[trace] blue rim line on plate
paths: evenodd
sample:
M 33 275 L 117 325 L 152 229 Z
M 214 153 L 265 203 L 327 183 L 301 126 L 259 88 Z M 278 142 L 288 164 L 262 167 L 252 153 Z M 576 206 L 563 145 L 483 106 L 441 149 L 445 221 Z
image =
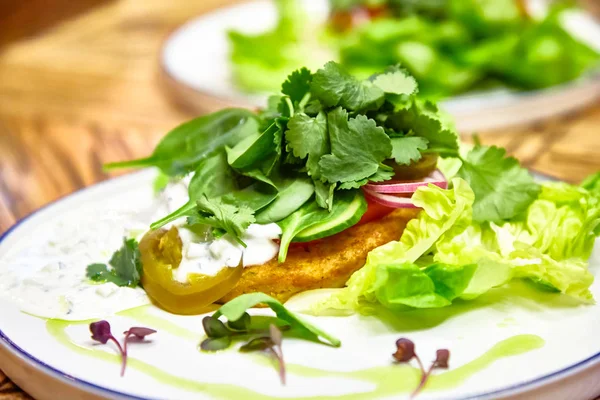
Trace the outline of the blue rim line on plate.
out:
M 90 389 L 103 395 L 117 395 L 124 398 L 139 400 L 147 400 L 152 399 L 147 397 L 141 397 L 110 389 L 73 376 L 50 365 L 27 352 L 14 342 L 0 329 L 0 344 L 4 343 L 8 350 L 14 353 L 20 358 L 30 363 L 33 363 L 44 368 L 42 372 L 57 376 L 71 386 Z M 540 386 L 545 382 L 562 375 L 565 377 L 571 372 L 575 372 L 587 365 L 591 365 L 600 362 L 600 352 L 599 352 L 577 363 L 565 368 L 529 381 L 520 383 L 504 388 L 489 392 L 484 392 L 465 397 L 456 398 L 462 400 L 466 400 L 479 399 L 483 397 L 494 398 L 493 396 L 504 395 L 524 389 Z M 0 236 L 0 244 L 14 231 L 26 221 L 40 212 L 76 194 L 82 193 L 90 189 L 90 187 L 85 187 L 57 199 L 37 209 L 21 219 Z M 128 174 L 123 176 L 110 179 L 98 183 L 92 186 L 94 187 L 102 186 L 109 183 L 130 177 L 133 174 Z M 558 181 L 555 177 L 535 171 L 531 171 L 534 176 L 537 176 L 545 180 Z

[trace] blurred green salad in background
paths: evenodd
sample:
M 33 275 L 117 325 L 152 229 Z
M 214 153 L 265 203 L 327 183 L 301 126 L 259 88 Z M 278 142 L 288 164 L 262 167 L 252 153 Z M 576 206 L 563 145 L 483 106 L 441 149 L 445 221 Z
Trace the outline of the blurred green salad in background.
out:
M 328 22 L 316 27 L 311 24 L 312 16 L 305 13 L 300 0 L 276 0 L 280 20 L 274 29 L 258 35 L 248 35 L 238 32 L 230 32 L 231 58 L 236 83 L 243 91 L 254 92 L 278 91 L 276 83 L 284 79 L 288 71 L 309 64 L 322 65 L 326 59 L 336 59 L 348 70 L 362 80 L 387 66 L 401 63 L 419 82 L 421 96 L 437 99 L 472 91 L 503 87 L 519 90 L 531 90 L 549 87 L 576 79 L 599 64 L 600 54 L 570 35 L 563 27 L 561 17 L 570 7 L 567 3 L 554 4 L 541 19 L 530 14 L 523 0 L 329 0 L 330 12 Z

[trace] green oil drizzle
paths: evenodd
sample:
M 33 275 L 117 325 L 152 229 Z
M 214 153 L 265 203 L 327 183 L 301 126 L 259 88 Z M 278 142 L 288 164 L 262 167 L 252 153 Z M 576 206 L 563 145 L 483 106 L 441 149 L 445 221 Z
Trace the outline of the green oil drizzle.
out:
M 352 393 L 343 395 L 310 397 L 285 397 L 298 400 L 319 399 L 359 400 L 410 392 L 417 386 L 420 376 L 416 368 L 406 365 L 392 365 L 347 372 L 331 371 L 300 365 L 286 364 L 289 374 L 307 377 L 323 377 L 353 379 L 373 384 L 375 389 L 367 393 Z M 475 374 L 500 359 L 525 353 L 544 346 L 544 340 L 537 335 L 517 335 L 499 342 L 481 356 L 455 369 L 432 376 L 425 389 L 430 390 L 445 390 L 457 387 Z M 206 393 L 216 398 L 242 398 L 250 400 L 259 399 L 280 399 L 281 397 L 268 396 L 249 389 L 229 384 L 204 383 L 171 374 L 159 368 L 134 358 L 128 357 L 128 368 L 133 368 L 151 377 L 160 383 L 189 391 Z M 71 341 L 66 331 L 69 326 L 88 323 L 56 320 L 48 320 L 46 326 L 48 331 L 58 342 L 79 354 L 118 364 L 120 360 L 119 356 L 110 353 L 100 348 L 85 347 Z
M 117 315 L 132 319 L 154 329 L 185 339 L 192 340 L 197 342 L 203 336 L 203 332 L 196 332 L 182 327 L 172 322 L 158 316 L 149 311 L 153 308 L 151 305 L 145 305 L 143 306 L 119 312 Z

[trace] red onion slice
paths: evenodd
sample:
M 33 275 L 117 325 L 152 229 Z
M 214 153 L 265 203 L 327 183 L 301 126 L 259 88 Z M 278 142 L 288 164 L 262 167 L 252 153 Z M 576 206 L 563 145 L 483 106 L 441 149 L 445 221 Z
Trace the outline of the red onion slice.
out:
M 371 183 L 364 185 L 364 188 L 372 192 L 383 193 L 413 193 L 421 186 L 429 185 L 430 183 L 443 189 L 447 189 L 448 183 L 441 171 L 437 169 L 421 181 L 406 182 L 398 181 L 387 181 L 379 183 Z
M 392 195 L 374 192 L 367 189 L 363 189 L 365 196 L 367 199 L 391 208 L 419 208 L 413 204 L 411 198 L 403 197 L 397 197 Z

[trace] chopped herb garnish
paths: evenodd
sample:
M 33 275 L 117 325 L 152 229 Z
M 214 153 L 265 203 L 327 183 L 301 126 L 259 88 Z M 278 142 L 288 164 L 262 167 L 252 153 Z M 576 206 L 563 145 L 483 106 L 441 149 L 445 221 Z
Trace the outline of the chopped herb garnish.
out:
M 122 247 L 113 254 L 109 262 L 110 268 L 105 264 L 99 263 L 95 263 L 88 265 L 86 272 L 86 276 L 93 281 L 98 282 L 111 282 L 119 286 L 136 287 L 140 282 L 142 271 L 142 266 L 138 244 L 135 239 L 128 239 L 124 238 Z
M 406 338 L 401 338 L 396 341 L 396 352 L 392 354 L 392 355 L 396 362 L 401 363 L 408 363 L 413 359 L 415 359 L 421 372 L 421 378 L 419 384 L 410 397 L 413 398 L 418 395 L 425 386 L 429 377 L 434 369 L 446 369 L 449 367 L 448 360 L 449 362 L 450 352 L 446 349 L 438 349 L 436 352 L 436 358 L 426 371 L 421 360 L 415 350 L 415 343 Z
M 132 327 L 128 330 L 124 332 L 124 336 L 123 345 L 114 337 L 111 331 L 111 327 L 108 321 L 102 320 L 90 324 L 89 329 L 92 334 L 91 338 L 96 341 L 105 344 L 109 341 L 112 341 L 117 347 L 122 359 L 121 372 L 121 376 L 124 376 L 127 362 L 127 345 L 130 340 L 135 340 L 142 341 L 149 335 L 156 333 L 156 331 L 152 329 L 143 327 Z

